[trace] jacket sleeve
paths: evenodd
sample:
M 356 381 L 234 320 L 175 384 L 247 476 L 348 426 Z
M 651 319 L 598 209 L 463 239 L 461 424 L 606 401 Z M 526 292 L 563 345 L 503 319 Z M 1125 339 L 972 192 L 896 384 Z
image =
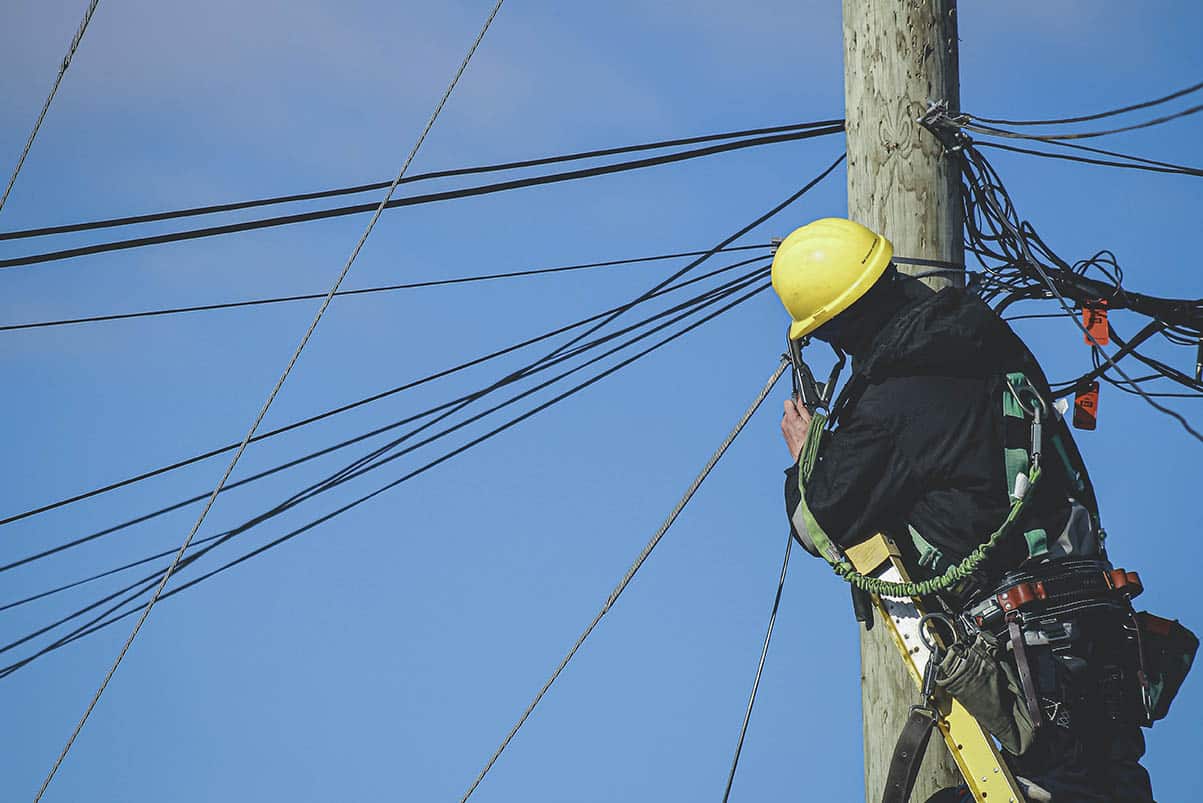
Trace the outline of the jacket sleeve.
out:
M 898 449 L 891 434 L 877 422 L 858 417 L 850 417 L 834 432 L 826 433 L 815 465 L 808 480 L 800 484 L 798 468 L 794 466 L 786 471 L 786 503 L 792 529 L 799 542 L 813 554 L 820 554 L 814 545 L 824 539 L 845 548 L 901 523 L 914 500 L 917 484 L 916 472 L 911 462 Z

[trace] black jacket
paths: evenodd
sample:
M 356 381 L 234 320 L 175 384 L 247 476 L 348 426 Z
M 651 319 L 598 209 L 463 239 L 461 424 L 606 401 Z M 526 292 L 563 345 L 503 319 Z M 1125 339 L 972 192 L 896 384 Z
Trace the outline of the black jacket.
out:
M 882 531 L 893 536 L 905 552 L 911 548 L 906 525 L 911 525 L 949 559 L 957 562 L 998 528 L 1010 509 L 1004 455 L 1002 393 L 1007 372 L 1023 371 L 1045 398 L 1049 398 L 1046 379 L 1027 347 L 986 304 L 964 289 L 948 288 L 910 303 L 893 312 L 855 362 L 849 400 L 838 414 L 836 429 L 825 435 L 819 458 L 806 485 L 806 502 L 815 520 L 835 543 L 846 548 Z M 1015 533 L 1038 526 L 1059 533 L 1070 515 L 1069 482 L 1061 467 L 1046 460 L 1046 471 Z M 989 575 L 1018 565 L 1027 557 L 1026 544 L 1021 534 L 1006 541 L 988 564 Z M 792 527 L 800 520 L 797 466 L 787 469 L 786 504 Z M 1078 456 L 1062 421 L 1051 421 L 1045 429 L 1058 428 L 1068 449 Z

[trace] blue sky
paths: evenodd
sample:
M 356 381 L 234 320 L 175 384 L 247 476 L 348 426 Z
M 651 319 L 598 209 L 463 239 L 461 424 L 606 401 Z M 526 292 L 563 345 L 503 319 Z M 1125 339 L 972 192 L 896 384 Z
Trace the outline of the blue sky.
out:
M 45 798 L 53 801 L 456 800 L 776 363 L 785 317 L 767 294 L 646 360 L 411 483 L 158 607 Z M 6 209 L 0 227 L 11 229 L 386 179 L 396 171 L 490 3 L 102 2 Z M 776 427 L 782 384 L 477 792 L 477 801 L 693 800 L 721 797 L 784 546 L 779 474 L 787 459 Z M 777 1 L 556 3 L 509 0 L 413 167 L 425 170 L 842 115 L 839 4 Z M 1 334 L 7 450 L 0 513 L 12 513 L 237 439 L 244 431 L 315 309 L 304 304 Z M 349 287 L 707 248 L 790 194 L 841 152 L 836 136 L 616 176 L 386 213 L 350 275 Z M 659 265 L 336 300 L 268 418 L 269 428 L 374 392 L 630 299 L 671 271 Z M 1083 113 L 1145 99 L 1200 80 L 1198 3 L 1023 2 L 961 8 L 962 107 L 987 116 L 1028 118 Z M 860 799 L 859 660 L 846 590 L 826 567 L 796 556 L 732 799 Z M 325 290 L 366 221 L 357 217 L 0 271 L 0 321 L 12 322 Z M 1148 608 L 1199 628 L 1196 485 L 1203 446 L 1138 401 L 1105 387 L 1098 431 L 1078 436 L 1099 488 L 1115 561 L 1143 574 Z M 1063 255 L 1076 260 L 1106 246 L 1119 256 L 1131 288 L 1161 295 L 1201 296 L 1193 249 L 1203 188 L 1194 178 L 1105 170 L 990 152 L 1021 210 Z M 30 799 L 126 634 L 124 625 L 60 651 L 0 683 L 6 735 L 0 757 L 0 798 Z M 0 165 L 14 163 L 85 3 L 51 1 L 6 7 L 0 38 Z M 4 528 L 0 549 L 7 560 L 214 485 L 222 466 L 215 461 Z M 4 576 L 3 602 L 180 542 L 195 517 L 193 508 Z M 238 476 L 426 407 L 500 375 L 509 364 L 485 367 L 249 450 Z M 1149 733 L 1149 765 L 1161 801 L 1188 800 L 1203 778 L 1195 753 L 1203 694 L 1192 678 L 1168 720 Z M 222 497 L 201 535 L 224 529 L 342 463 L 335 457 Z M 1085 371 L 1089 353 L 1068 321 L 1034 321 L 1019 329 L 1055 378 Z M 1110 139 L 1109 147 L 1198 165 L 1199 122 L 1195 118 Z M 756 243 L 846 207 L 843 171 L 747 240 Z M 67 595 L 0 614 L 0 635 L 16 636 L 84 599 Z M 370 478 L 249 535 L 255 545 L 379 482 Z M 34 250 L 30 242 L 2 244 L 0 257 Z M 393 477 L 435 449 L 384 470 Z

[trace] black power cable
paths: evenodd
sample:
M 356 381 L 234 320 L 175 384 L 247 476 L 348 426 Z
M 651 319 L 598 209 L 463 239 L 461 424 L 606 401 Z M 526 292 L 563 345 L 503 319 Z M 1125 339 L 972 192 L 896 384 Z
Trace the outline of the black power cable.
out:
M 1134 160 L 1133 162 L 1123 162 L 1064 154 L 1005 144 L 1000 142 L 983 142 L 977 143 L 982 147 L 987 147 L 1039 157 L 1087 164 L 1158 173 L 1197 176 L 1203 176 L 1203 170 L 1185 165 L 1179 165 L 1120 154 L 1124 158 Z M 1068 146 L 1073 143 L 1051 143 Z M 1095 152 L 1100 149 L 1090 149 Z
M 412 382 L 402 385 L 256 436 L 251 443 L 263 440 L 375 401 L 559 334 L 589 324 L 594 325 L 534 364 L 555 356 L 560 351 L 573 345 L 633 307 L 668 290 L 669 286 L 715 254 L 720 252 L 795 202 L 830 174 L 846 157 L 842 154 L 824 170 L 800 189 L 683 267 L 631 302 L 554 331 Z M 204 460 L 235 448 L 236 443 L 214 450 L 61 500 L 0 519 L 0 526 L 86 499 Z M 677 286 L 681 287 L 694 282 L 690 280 Z
M 1156 126 L 1203 111 L 1203 103 L 1171 114 L 1129 125 L 1106 130 L 1074 133 L 1050 134 L 1026 134 L 988 125 L 975 124 L 964 119 L 959 121 L 960 127 L 979 133 L 1010 138 L 1040 141 L 1050 141 L 1094 138 Z
M 204 581 L 284 543 L 402 483 L 407 481 L 480 444 L 593 384 L 681 337 L 769 288 L 767 283 L 738 297 L 724 306 L 585 381 L 507 422 L 388 483 L 241 556 L 162 594 L 161 599 L 167 599 Z M 6 677 L 36 659 L 138 613 L 139 605 L 122 613 L 110 616 L 106 619 L 97 618 L 31 655 L 0 669 L 0 677 Z M 201 552 L 180 561 L 177 571 L 194 562 Z M 137 593 L 137 597 L 146 592 L 146 583 Z M 124 604 L 136 600 L 135 596 L 127 599 Z M 205 551 L 216 545 L 207 545 Z M 99 606 L 93 603 L 89 610 Z
M 385 448 L 393 446 L 438 423 L 467 403 L 477 400 L 501 388 L 552 367 L 660 319 L 684 310 L 692 310 L 712 302 L 714 298 L 765 274 L 765 269 L 760 268 L 608 335 L 596 339 L 581 346 L 569 353 L 541 363 L 534 363 L 486 387 L 352 437 L 269 468 L 227 485 L 226 491 L 240 487 L 438 413 L 444 414 L 391 442 Z M 118 532 L 196 503 L 208 497 L 204 492 L 55 546 L 10 562 L 0 567 L 0 572 L 16 568 Z M 563 374 L 511 400 L 507 405 L 567 375 Z M 744 264 L 744 262 L 698 277 L 699 280 Z M 571 370 L 568 374 L 592 364 L 593 360 Z M 97 579 L 113 572 L 105 572 L 87 579 Z M 475 420 L 494 411 L 489 410 L 470 420 Z M 302 490 L 306 494 L 323 483 Z M 135 566 L 147 561 L 141 560 L 127 566 Z M 377 456 L 373 452 L 367 459 Z M 33 601 L 29 598 L 20 602 Z
M 743 130 L 586 151 L 554 156 L 436 171 L 404 177 L 400 183 L 405 184 L 436 179 L 476 175 L 534 167 L 730 139 L 736 139 L 843 125 L 841 119 L 828 120 Z M 323 199 L 384 189 L 391 185 L 391 180 L 324 190 L 213 205 L 22 230 L 0 232 L 0 241 L 54 235 L 153 222 L 297 202 Z
M 728 802 L 757 695 L 762 674 L 770 645 L 786 579 L 793 539 L 793 532 L 786 532 L 786 545 L 779 579 L 754 680 L 738 738 L 722 801 L 724 803 Z
M 372 403 L 495 359 L 608 317 L 619 311 L 626 311 L 653 298 L 678 290 L 729 270 L 749 263 L 755 260 L 745 260 L 662 289 L 646 297 L 604 311 L 451 367 L 339 406 L 257 435 L 251 442 L 260 442 Z M 171 472 L 230 451 L 238 446 L 232 443 L 139 474 L 0 519 L 0 526 L 5 525 L 75 503 Z M 12 566 L 0 566 L 1 572 Z M 242 483 L 234 483 L 226 487 L 231 488 Z
M 715 252 L 731 243 L 785 208 L 804 194 L 829 174 L 842 162 L 845 157 L 841 155 L 827 168 L 818 176 L 798 191 L 794 193 L 784 201 L 732 235 L 712 249 L 711 253 Z M 380 457 L 373 465 L 362 466 L 363 457 L 351 465 L 342 469 L 326 482 L 320 489 L 313 486 L 310 488 L 316 493 L 309 493 L 305 491 L 295 495 L 284 503 L 290 506 L 316 494 L 361 475 L 378 467 L 401 455 L 394 455 L 386 457 Z M 522 420 L 540 409 L 544 409 L 545 405 L 542 405 L 534 411 L 523 415 L 501 426 L 482 437 L 470 442 L 465 446 L 427 464 L 403 478 L 402 481 L 431 468 L 449 458 L 504 430 Z M 621 309 L 617 312 L 613 313 L 600 323 L 591 328 L 588 332 L 578 336 L 571 341 L 557 348 L 540 360 L 535 362 L 532 366 L 536 366 L 554 357 L 576 343 L 581 339 L 597 329 L 597 328 L 606 324 L 621 313 Z M 688 271 L 691 270 L 711 255 L 707 255 L 699 258 L 663 281 L 655 287 L 648 291 L 633 303 L 640 301 L 655 294 L 670 282 L 674 281 Z M 201 551 L 188 556 L 181 561 L 177 558 L 177 568 L 181 568 L 192 563 L 204 553 L 214 548 L 224 542 L 225 536 L 216 540 L 216 542 L 205 546 Z M 707 320 L 739 303 L 742 303 L 757 293 L 761 292 L 768 287 L 767 283 L 766 285 L 751 292 L 745 295 L 716 312 L 708 316 L 699 323 L 703 323 Z M 411 451 L 442 436 L 462 427 L 469 422 L 464 422 L 427 439 L 421 443 L 415 445 L 406 450 L 406 452 Z M 588 381 L 582 385 L 552 400 L 553 403 L 567 395 L 571 395 L 582 387 L 586 386 L 594 381 L 609 373 L 609 370 Z M 531 365 L 527 368 L 512 374 L 492 386 L 493 387 L 499 386 L 513 378 L 521 377 L 530 371 Z M 72 640 L 74 636 L 85 635 L 89 632 L 94 632 L 98 627 L 106 626 L 106 622 L 99 625 L 94 625 L 85 632 L 81 631 L 77 628 L 77 632 L 64 637 L 64 639 Z M 396 484 L 394 482 L 385 488 L 379 489 L 366 497 L 359 500 L 351 505 L 358 504 Z M 273 515 L 270 510 L 268 514 L 264 514 L 247 523 L 248 527 L 257 522 Z M 654 349 L 679 336 L 685 332 L 679 332 L 651 348 Z M 13 670 L 28 663 L 30 657 L 9 668 Z M 254 555 L 247 555 L 233 562 L 235 564 Z M 579 352 L 585 347 L 579 347 L 566 357 Z M 504 403 L 486 412 L 491 412 L 504 406 Z M 686 332 L 695 327 L 692 325 L 686 328 Z M 144 593 L 144 590 L 140 590 L 134 593 L 136 594 Z M 627 362 L 621 363 L 616 367 L 620 367 Z M 54 644 L 46 650 L 55 648 Z M 123 618 L 127 614 L 123 614 L 118 618 Z M 97 606 L 89 606 L 89 610 Z M 258 550 L 256 555 L 263 550 Z M 489 392 L 490 388 L 483 392 Z M 88 628 L 87 623 L 83 627 Z M 44 650 L 38 654 L 44 654 Z M 636 354 L 636 359 L 640 356 Z M 350 469 L 355 469 L 349 473 Z M 218 570 L 223 570 L 229 566 Z M 62 638 L 59 643 L 63 642 Z M 101 616 L 106 615 L 102 613 Z
M 435 287 L 585 270 L 599 268 L 631 265 L 706 254 L 706 251 L 685 251 L 646 257 L 633 258 L 470 276 L 338 291 L 334 296 L 353 296 L 403 290 Z M 324 292 L 229 302 L 111 314 L 47 321 L 0 325 L 0 332 L 76 324 L 103 322 L 257 306 L 324 298 Z M 764 250 L 770 248 L 766 245 L 730 246 L 719 251 L 723 253 L 752 250 Z
M 999 125 L 1023 126 L 1061 125 L 1092 121 L 1146 108 L 1161 104 L 1195 92 L 1203 88 L 1203 81 L 1162 97 L 1106 111 L 1079 116 L 1055 119 L 1033 120 L 1016 120 L 994 119 L 973 115 L 966 116 L 983 123 Z
M 389 209 L 485 195 L 517 189 L 588 178 L 657 166 L 763 145 L 813 138 L 843 132 L 841 124 L 831 126 L 740 140 L 647 158 L 568 171 L 393 199 L 384 206 Z M 375 211 L 377 204 L 367 203 L 337 207 L 149 236 L 98 243 L 80 247 L 27 255 L 0 260 L 0 268 L 10 268 L 136 248 L 313 221 Z
M 642 340 L 758 282 L 764 271 L 757 271 L 716 288 L 703 295 L 699 302 L 686 302 L 669 312 L 685 311 L 649 331 L 639 334 L 597 356 L 513 397 L 473 418 L 451 427 L 367 468 L 349 476 L 345 468 L 295 494 L 285 501 L 231 529 L 205 540 L 216 541 L 199 550 L 191 551 L 176 569 L 182 569 L 225 542 L 309 499 L 457 431 L 492 413 L 509 406 Z M 77 618 L 125 593 L 133 591 L 133 596 L 117 603 L 118 608 L 135 598 L 156 583 L 162 572 L 156 571 L 60 619 L 0 648 L 0 653 L 8 651 L 73 619 Z M 393 443 L 399 443 L 420 432 L 426 427 L 419 427 Z M 364 463 L 361 458 L 350 466 L 355 467 Z M 157 556 L 128 565 L 139 565 Z M 377 449 L 372 456 L 382 454 Z
M 1109 307 L 1131 309 L 1175 327 L 1179 336 L 1189 333 L 1198 334 L 1203 342 L 1203 304 L 1196 300 L 1159 299 L 1126 291 L 1122 286 L 1122 273 L 1107 251 L 1071 267 L 1043 241 L 1030 223 L 1020 220 L 999 175 L 960 128 L 967 128 L 962 119 L 949 116 L 946 110 L 935 107 L 925 116 L 922 123 L 940 139 L 943 146 L 958 159 L 963 181 L 967 249 L 975 253 L 986 269 L 1010 285 L 1011 291 L 1004 304 L 1038 290 L 1054 298 L 1091 345 L 1096 370 L 1104 358 L 1132 390 L 1155 409 L 1177 420 L 1190 435 L 1203 443 L 1203 437 L 1182 414 L 1158 403 L 1119 367 L 1118 358 L 1110 358 L 1069 305 L 1067 296 L 1083 307 L 1103 299 Z M 1083 275 L 1091 266 L 1101 269 L 1110 283 L 1098 282 Z M 1134 349 L 1130 356 L 1142 359 Z M 1099 376 L 1113 382 L 1105 372 Z M 990 264 L 995 259 L 1001 266 Z

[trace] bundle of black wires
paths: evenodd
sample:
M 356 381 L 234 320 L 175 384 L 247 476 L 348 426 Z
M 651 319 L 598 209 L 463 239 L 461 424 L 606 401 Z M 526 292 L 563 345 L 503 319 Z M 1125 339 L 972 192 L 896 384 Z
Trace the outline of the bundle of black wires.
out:
M 1203 398 L 1203 386 L 1199 374 L 1203 364 L 1203 299 L 1166 298 L 1134 292 L 1124 286 L 1124 273 L 1113 253 L 1105 250 L 1072 264 L 1061 258 L 1028 221 L 1021 219 L 1000 177 L 964 130 L 964 118 L 934 107 L 924 119 L 925 125 L 939 138 L 949 154 L 958 161 L 961 171 L 966 253 L 974 254 L 982 271 L 973 277 L 980 295 L 1002 312 L 1016 302 L 1041 299 L 1055 301 L 1060 308 L 1054 315 L 1070 317 L 1091 346 L 1093 368 L 1079 377 L 1053 384 L 1057 395 L 1069 395 L 1083 390 L 1098 379 L 1140 397 L 1156 409 L 1178 420 L 1187 432 L 1203 442 L 1203 438 L 1183 415 L 1154 401 L 1156 397 Z M 1130 311 L 1150 320 L 1148 324 L 1128 341 L 1109 322 L 1107 338 L 1093 336 L 1081 319 L 1081 310 L 1093 307 Z M 1192 348 L 1193 374 L 1180 370 L 1139 350 L 1138 346 L 1158 335 L 1169 345 Z M 1137 377 L 1129 376 L 1118 363 L 1129 356 L 1152 371 Z M 1178 386 L 1177 392 L 1165 392 L 1149 384 L 1168 382 Z M 1119 349 L 1109 356 L 1100 341 L 1113 340 Z

